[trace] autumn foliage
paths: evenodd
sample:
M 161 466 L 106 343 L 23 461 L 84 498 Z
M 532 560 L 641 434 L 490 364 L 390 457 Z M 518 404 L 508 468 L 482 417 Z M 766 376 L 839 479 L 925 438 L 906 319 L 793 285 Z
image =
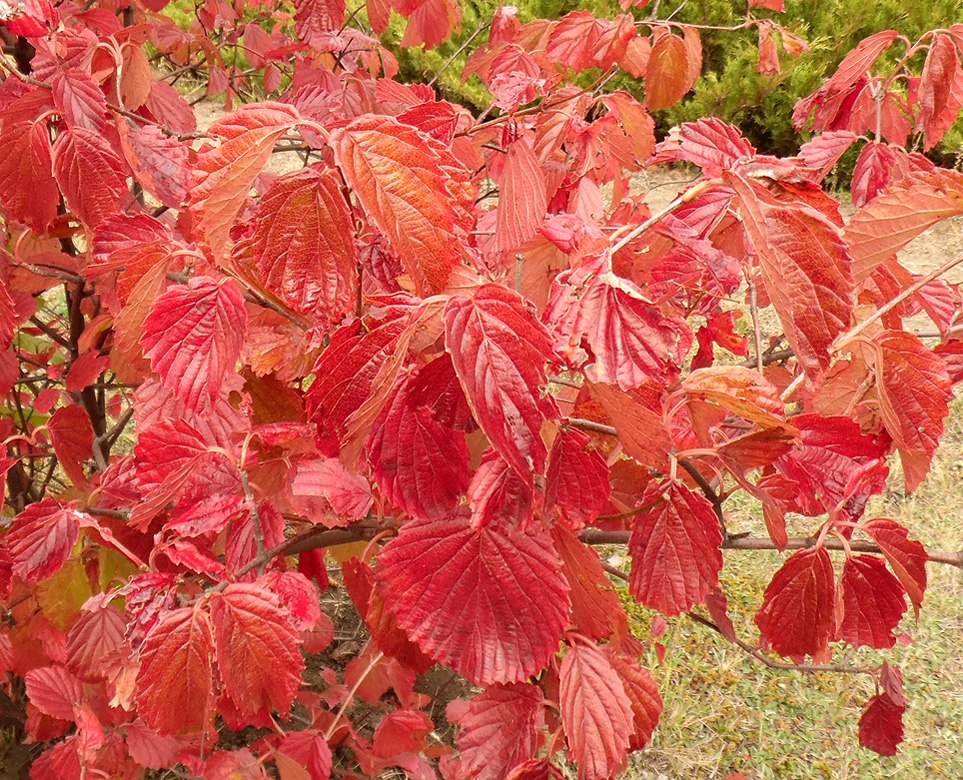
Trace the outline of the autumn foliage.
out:
M 423 83 L 402 83 L 382 36 L 393 16 L 404 22 L 403 46 L 434 46 L 449 39 L 460 18 L 453 0 L 370 0 L 360 13 L 340 0 L 298 0 L 294 5 L 204 1 L 189 31 L 165 16 L 166 0 L 22 3 L 0 7 L 9 50 L 0 87 L 0 340 L 5 527 L 0 542 L 0 670 L 7 672 L 0 716 L 18 737 L 37 744 L 32 778 L 138 777 L 178 765 L 203 778 L 373 776 L 393 766 L 420 780 L 560 779 L 562 761 L 576 763 L 580 780 L 612 779 L 653 736 L 663 704 L 595 543 L 627 544 L 631 596 L 667 616 L 689 613 L 754 654 L 871 675 L 878 690 L 860 717 L 860 743 L 884 755 L 897 751 L 906 705 L 898 666 L 852 669 L 838 662 L 846 647 L 892 648 L 904 613 L 925 599 L 927 551 L 894 519 L 863 516 L 898 458 L 908 493 L 925 481 L 963 364 L 960 291 L 939 276 L 960 257 L 922 277 L 900 265 L 898 252 L 925 229 L 963 211 L 963 175 L 936 167 L 923 155 L 954 122 L 963 101 L 963 26 L 934 31 L 915 43 L 887 30 L 863 41 L 791 119 L 811 136 L 790 159 L 759 154 L 735 128 L 709 117 L 655 139 L 652 113 L 679 101 L 702 71 L 699 29 L 647 18 L 640 7 L 608 20 L 584 11 L 523 24 L 506 6 L 475 41 L 463 73 L 491 91 L 491 110 L 476 118 Z M 752 545 L 786 551 L 754 617 L 760 636 L 737 638 L 720 585 L 723 551 Z M 692 164 L 703 175 L 658 214 L 633 190 L 630 173 L 670 161 Z M 777 23 L 782 0 L 753 0 L 763 73 L 806 46 Z M 342 642 L 321 602 L 331 568 L 368 628 L 362 645 Z M 227 112 L 204 132 L 173 82 L 187 72 L 227 103 Z M 850 146 L 860 149 L 851 186 L 857 212 L 847 222 L 820 183 Z M 723 502 L 736 491 L 751 495 L 763 512 L 769 537 L 745 538 L 724 525 Z M 474 695 L 439 706 L 415 683 L 437 663 L 475 685 Z M 639 80 L 641 98 L 604 90 L 605 76 L 619 68 Z M 923 341 L 906 318 L 919 315 L 941 334 Z M 788 513 L 808 522 L 806 538 L 789 538 Z M 300 161 L 279 176 L 271 158 Z

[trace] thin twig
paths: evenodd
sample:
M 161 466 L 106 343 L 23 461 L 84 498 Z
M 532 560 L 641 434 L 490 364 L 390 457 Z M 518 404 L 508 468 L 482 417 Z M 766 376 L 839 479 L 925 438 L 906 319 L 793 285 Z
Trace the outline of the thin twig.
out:
M 611 248 L 612 255 L 616 253 L 636 237 L 682 206 L 692 201 L 707 189 L 718 184 L 718 180 L 708 179 L 696 184 L 677 197 L 661 210 L 642 223 L 631 230 Z
M 963 253 L 956 257 L 920 279 L 856 326 L 846 333 L 836 338 L 830 348 L 831 352 L 840 351 L 847 343 L 860 334 L 868 327 L 918 291 L 923 287 L 941 276 L 963 261 Z
M 433 87 L 436 82 L 454 61 L 472 42 L 480 33 L 488 29 L 491 24 L 491 20 L 485 25 L 478 27 L 464 43 L 457 49 L 428 83 L 428 87 Z
M 807 672 L 831 672 L 853 674 L 870 674 L 874 671 L 872 667 L 855 667 L 847 665 L 843 662 L 832 664 L 799 664 L 775 661 L 736 636 L 725 638 L 766 666 L 775 670 Z M 716 624 L 697 613 L 690 612 L 686 615 L 694 621 L 711 629 L 724 636 L 723 632 Z

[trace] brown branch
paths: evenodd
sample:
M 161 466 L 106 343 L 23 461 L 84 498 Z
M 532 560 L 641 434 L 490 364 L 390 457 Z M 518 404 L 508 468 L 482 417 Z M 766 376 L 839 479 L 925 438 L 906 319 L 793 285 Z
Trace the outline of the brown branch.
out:
M 727 537 L 721 545 L 722 549 L 750 551 L 774 550 L 778 549 L 772 540 L 766 537 L 740 536 Z M 623 545 L 628 543 L 631 531 L 606 531 L 588 528 L 581 532 L 580 538 L 585 544 L 596 545 L 608 544 Z M 929 561 L 952 566 L 963 569 L 963 551 L 927 550 Z M 881 548 L 870 540 L 852 540 L 847 543 L 850 550 L 857 552 L 882 554 Z M 806 549 L 815 546 L 816 540 L 812 537 L 795 537 L 789 539 L 785 549 L 792 550 Z M 846 549 L 840 539 L 825 538 L 822 545 L 828 550 L 840 551 Z

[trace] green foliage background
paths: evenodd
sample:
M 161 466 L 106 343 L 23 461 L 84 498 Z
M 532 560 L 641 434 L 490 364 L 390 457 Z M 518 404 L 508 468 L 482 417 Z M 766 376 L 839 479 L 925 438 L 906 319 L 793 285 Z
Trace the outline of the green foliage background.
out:
M 836 68 L 844 56 L 864 38 L 884 29 L 895 29 L 914 42 L 926 31 L 963 20 L 963 0 L 829 0 L 787 0 L 785 14 L 756 8 L 755 17 L 768 16 L 808 42 L 811 50 L 794 60 L 780 50 L 782 73 L 770 77 L 758 73 L 758 31 L 703 30 L 704 71 L 691 93 L 677 105 L 656 115 L 658 133 L 662 133 L 674 124 L 712 115 L 737 125 L 761 151 L 784 155 L 793 154 L 803 140 L 792 129 L 790 118 L 796 100 L 813 92 Z M 408 50 L 402 52 L 400 61 L 405 78 L 428 81 L 438 72 L 478 26 L 487 22 L 500 4 L 497 0 L 464 0 L 462 30 L 452 40 L 432 51 Z M 658 6 L 658 17 L 680 22 L 727 27 L 738 25 L 746 19 L 747 0 L 663 0 Z M 587 9 L 599 16 L 612 17 L 621 12 L 617 0 L 516 0 L 520 20 L 539 18 L 556 19 L 574 10 Z M 487 94 L 477 77 L 460 81 L 466 54 L 462 52 L 436 83 L 446 97 L 476 107 L 487 103 Z M 963 127 L 959 122 L 929 155 L 941 165 L 956 166 L 963 151 Z M 610 88 L 622 88 L 641 96 L 642 84 L 623 74 L 609 83 Z M 404 22 L 396 17 L 385 39 L 400 41 Z M 633 11 L 637 19 L 645 19 L 656 3 L 652 2 L 645 9 Z M 897 43 L 887 54 L 893 60 L 904 53 Z M 469 46 L 469 51 L 487 39 L 484 32 Z M 917 71 L 922 65 L 921 55 L 912 62 Z

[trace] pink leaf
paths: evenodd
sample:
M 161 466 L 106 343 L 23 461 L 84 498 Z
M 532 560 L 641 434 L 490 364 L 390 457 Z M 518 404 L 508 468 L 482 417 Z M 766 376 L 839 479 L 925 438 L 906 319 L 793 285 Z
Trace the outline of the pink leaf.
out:
M 126 745 L 131 757 L 140 765 L 149 769 L 166 769 L 172 767 L 177 761 L 177 756 L 186 746 L 185 740 L 172 736 L 164 736 L 151 729 L 141 722 L 135 722 L 126 727 L 127 734 Z
M 497 251 L 507 251 L 517 248 L 534 235 L 545 218 L 548 201 L 544 174 L 530 143 L 523 139 L 519 139 L 509 147 L 500 185 L 497 215 L 495 246 Z
M 81 679 L 88 682 L 106 679 L 109 672 L 116 664 L 125 660 L 130 653 L 125 637 L 127 623 L 125 615 L 115 606 L 109 605 L 105 607 L 97 607 L 81 614 L 68 631 L 66 647 L 66 663 L 69 669 Z
M 174 286 L 157 298 L 144 323 L 144 333 L 140 341 L 153 369 L 189 410 L 208 416 L 228 374 L 233 372 L 239 359 L 246 331 L 247 316 L 242 295 L 236 284 L 230 280 L 220 282 L 208 277 L 192 278 L 187 285 Z
M 311 522 L 319 523 L 328 527 L 344 526 L 355 520 L 365 517 L 372 506 L 373 500 L 370 486 L 363 476 L 348 472 L 336 458 L 328 458 L 302 462 L 297 465 L 293 481 L 290 486 L 293 506 L 300 512 L 306 515 Z
M 456 670 L 477 685 L 524 680 L 545 666 L 555 652 L 569 613 L 568 587 L 558 570 L 559 562 L 546 531 L 536 527 L 506 534 L 496 523 L 474 530 L 465 516 L 444 521 L 409 521 L 379 555 L 378 577 L 387 606 L 395 615 L 399 624 L 425 653 Z M 511 578 L 491 577 L 493 571 L 512 572 Z
M 107 105 L 103 91 L 88 73 L 78 68 L 70 68 L 56 74 L 53 79 L 52 88 L 54 103 L 69 127 L 82 127 L 94 133 L 102 134 L 106 128 Z
M 191 171 L 188 146 L 176 138 L 165 134 L 153 124 L 142 126 L 121 124 L 122 150 L 137 182 L 162 203 L 170 208 L 179 209 L 187 198 L 190 189 Z

